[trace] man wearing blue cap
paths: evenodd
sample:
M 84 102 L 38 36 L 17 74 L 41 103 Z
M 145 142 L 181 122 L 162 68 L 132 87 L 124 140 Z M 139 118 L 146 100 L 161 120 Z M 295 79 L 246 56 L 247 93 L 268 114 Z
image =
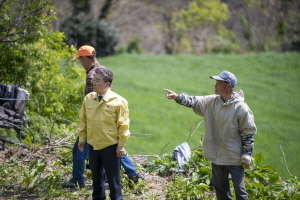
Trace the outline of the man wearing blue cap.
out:
M 227 71 L 223 71 L 218 75 L 209 77 L 216 80 L 215 89 L 215 94 L 206 96 L 190 96 L 183 93 L 179 94 L 165 88 L 167 98 L 175 100 L 178 104 L 192 108 L 195 113 L 204 117 L 205 131 L 203 142 L 203 155 L 212 162 L 212 183 L 215 189 L 218 200 L 223 200 L 232 199 L 228 175 L 230 174 L 234 186 L 235 194 L 237 200 L 244 200 L 248 198 L 244 183 L 244 168 L 249 168 L 252 158 L 251 158 L 254 142 L 254 135 L 257 131 L 252 111 L 244 101 L 244 96 L 241 89 L 234 93 L 234 88 L 237 83 L 237 79 L 233 73 Z

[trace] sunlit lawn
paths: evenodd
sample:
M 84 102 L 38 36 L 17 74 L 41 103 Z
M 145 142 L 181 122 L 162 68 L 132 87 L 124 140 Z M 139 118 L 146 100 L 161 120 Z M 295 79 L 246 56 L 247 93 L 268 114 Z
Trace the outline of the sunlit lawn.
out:
M 239 80 L 235 90 L 242 89 L 245 95 L 245 102 L 249 105 L 255 116 L 255 121 L 258 128 L 258 133 L 255 137 L 255 153 L 262 153 L 266 162 L 280 172 L 280 174 L 288 178 L 289 175 L 285 166 L 279 158 L 283 156 L 281 146 L 287 160 L 287 164 L 292 174 L 300 177 L 300 172 L 298 168 L 300 153 L 298 149 L 300 141 L 299 137 L 300 119 L 300 99 L 300 53 L 263 53 L 261 54 L 233 55 L 204 55 L 200 56 L 186 55 L 169 56 L 165 55 L 122 55 L 103 58 L 99 58 L 99 62 L 114 72 L 114 90 L 129 101 L 131 124 L 130 128 L 132 135 L 126 147 L 130 154 L 149 154 L 172 153 L 176 146 L 186 141 L 193 128 L 203 119 L 194 113 L 191 109 L 178 105 L 173 101 L 167 100 L 163 89 L 167 88 L 179 93 L 187 93 L 191 95 L 204 95 L 213 94 L 215 81 L 209 78 L 210 75 L 218 75 L 223 69 L 233 72 Z M 188 142 L 192 149 L 199 146 L 200 134 L 196 132 Z M 203 124 L 198 130 L 203 133 Z

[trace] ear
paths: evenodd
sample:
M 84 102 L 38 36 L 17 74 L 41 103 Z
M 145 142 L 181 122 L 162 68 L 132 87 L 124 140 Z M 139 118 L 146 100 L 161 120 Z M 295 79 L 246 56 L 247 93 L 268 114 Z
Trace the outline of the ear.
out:
M 229 82 L 229 84 L 227 84 L 227 88 L 230 90 L 232 90 L 232 86 Z
M 109 82 L 105 82 L 105 86 L 108 87 L 110 87 L 111 83 Z

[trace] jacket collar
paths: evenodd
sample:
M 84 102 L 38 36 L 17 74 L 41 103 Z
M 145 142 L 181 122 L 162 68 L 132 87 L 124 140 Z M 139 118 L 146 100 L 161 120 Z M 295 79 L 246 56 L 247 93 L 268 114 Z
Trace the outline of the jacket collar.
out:
M 110 88 L 108 88 L 108 89 L 104 95 L 102 99 L 106 101 L 106 102 L 110 99 L 112 92 Z M 98 101 L 98 94 L 96 92 L 92 92 L 95 93 L 93 95 L 93 99 Z
M 235 102 L 244 102 L 244 95 L 242 90 L 239 90 L 233 93 L 233 97 L 230 99 L 224 102 L 222 98 L 219 96 L 218 100 L 224 104 L 222 105 L 227 105 L 231 104 Z

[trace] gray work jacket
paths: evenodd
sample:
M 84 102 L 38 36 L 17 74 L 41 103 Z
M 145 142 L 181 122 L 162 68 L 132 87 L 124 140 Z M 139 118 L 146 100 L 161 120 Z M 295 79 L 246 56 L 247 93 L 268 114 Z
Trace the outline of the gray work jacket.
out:
M 234 97 L 225 102 L 222 99 L 219 95 L 197 96 L 189 96 L 186 94 L 180 94 L 176 100 L 177 103 L 193 108 L 193 111 L 197 114 L 204 117 L 205 131 L 203 142 L 203 156 L 215 164 L 220 165 L 241 165 L 242 145 L 242 136 L 247 136 L 256 134 L 257 129 L 254 121 L 254 117 L 252 112 L 248 106 L 244 101 L 244 97 L 243 92 L 240 90 L 234 93 Z

